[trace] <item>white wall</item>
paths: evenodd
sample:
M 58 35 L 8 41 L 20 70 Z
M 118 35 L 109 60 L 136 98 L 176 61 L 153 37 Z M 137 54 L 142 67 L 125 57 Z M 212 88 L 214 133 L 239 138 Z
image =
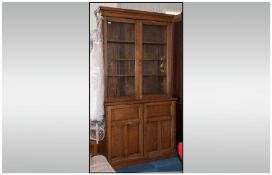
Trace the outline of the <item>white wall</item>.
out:
M 94 11 L 100 6 L 115 7 L 117 7 L 117 3 L 90 3 L 90 30 L 92 30 L 96 29 L 96 18 L 94 14 Z
M 163 13 L 167 10 L 169 10 L 181 12 L 182 10 L 182 3 L 118 3 L 117 7 L 118 6 L 120 8 L 131 9 L 147 11 Z

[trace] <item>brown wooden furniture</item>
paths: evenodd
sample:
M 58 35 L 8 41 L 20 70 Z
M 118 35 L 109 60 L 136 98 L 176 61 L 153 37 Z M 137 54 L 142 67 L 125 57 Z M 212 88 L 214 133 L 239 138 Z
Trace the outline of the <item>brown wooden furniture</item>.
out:
M 90 141 L 89 144 L 90 144 L 90 148 L 89 152 L 91 153 L 91 156 L 94 156 L 98 154 L 98 144 L 97 146 L 96 141 Z
M 173 42 L 174 48 L 174 54 L 173 58 L 174 66 L 174 86 L 173 95 L 176 99 L 177 97 L 176 106 L 176 123 L 178 123 L 176 126 L 176 144 L 180 143 L 178 142 L 183 142 L 183 75 L 183 55 L 182 51 L 183 45 L 183 30 L 182 15 L 177 15 L 176 19 L 174 22 L 174 38 Z
M 103 17 L 103 38 L 105 73 L 105 110 L 106 134 L 105 138 L 99 145 L 98 152 L 106 156 L 108 160 L 114 168 L 118 168 L 148 161 L 170 157 L 176 155 L 175 146 L 175 126 L 176 100 L 173 96 L 173 87 L 172 74 L 173 66 L 172 57 L 173 51 L 172 42 L 173 24 L 174 16 L 165 14 L 105 7 L 99 7 Z

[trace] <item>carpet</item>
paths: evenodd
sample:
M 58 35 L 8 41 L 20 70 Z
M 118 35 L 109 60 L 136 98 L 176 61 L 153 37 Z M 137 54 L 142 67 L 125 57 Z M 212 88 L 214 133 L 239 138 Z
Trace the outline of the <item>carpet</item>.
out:
M 153 172 L 182 172 L 182 165 L 181 161 L 178 157 L 174 157 L 168 159 L 160 160 L 137 165 L 119 169 L 116 170 L 116 172 L 121 173 L 134 173 Z

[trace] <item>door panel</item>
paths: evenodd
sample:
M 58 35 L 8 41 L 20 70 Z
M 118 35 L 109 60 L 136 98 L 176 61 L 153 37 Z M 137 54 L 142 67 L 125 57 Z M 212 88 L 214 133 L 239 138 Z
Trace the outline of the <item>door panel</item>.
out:
M 122 120 L 139 119 L 139 106 L 137 105 L 133 105 L 135 106 L 131 106 L 122 108 L 116 108 L 113 110 L 112 111 L 112 122 L 117 122 Z
M 157 122 L 148 122 L 146 126 L 145 125 L 146 129 L 146 138 L 145 140 L 147 148 L 146 146 L 146 148 L 148 152 L 155 151 L 157 150 Z
M 162 102 L 160 103 L 156 103 L 146 104 L 147 107 L 146 108 L 145 112 L 147 113 L 147 117 L 149 118 L 153 117 L 166 116 L 171 116 L 171 102 Z
M 139 124 L 137 123 L 132 124 L 128 125 L 128 155 L 136 154 L 140 153 L 140 145 L 139 138 L 140 140 L 139 128 Z M 136 140 L 138 141 L 135 141 Z
M 124 139 L 124 131 L 123 133 L 124 126 L 120 125 L 114 125 L 116 126 L 112 126 L 111 131 L 112 135 L 111 135 L 113 139 L 112 138 L 112 143 L 110 144 L 111 148 L 112 152 L 111 150 L 112 154 L 111 155 L 112 159 L 120 157 L 124 157 L 124 143 L 123 145 Z
M 159 102 L 157 103 L 153 103 L 145 104 L 144 107 L 144 128 L 146 128 L 144 138 L 145 148 L 144 152 L 146 157 L 156 157 L 171 153 L 174 151 L 174 138 L 175 116 L 173 111 L 175 102 Z
M 163 120 L 165 121 L 161 121 L 161 135 L 162 133 L 161 140 L 161 149 L 166 149 L 171 147 L 171 128 L 170 130 L 171 126 L 171 120 Z

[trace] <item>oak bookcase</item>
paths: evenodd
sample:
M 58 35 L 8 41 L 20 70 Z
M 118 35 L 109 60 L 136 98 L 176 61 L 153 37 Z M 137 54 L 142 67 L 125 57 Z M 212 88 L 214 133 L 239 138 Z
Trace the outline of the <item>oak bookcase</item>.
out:
M 115 168 L 124 167 L 153 160 L 162 159 L 176 155 L 175 146 L 175 140 L 176 100 L 173 96 L 173 67 L 172 63 L 173 47 L 173 28 L 174 15 L 168 15 L 166 14 L 106 7 L 100 7 L 99 9 L 103 17 L 103 47 L 105 74 L 105 113 L 106 135 L 104 140 L 99 143 L 98 148 L 98 154 L 102 154 L 106 156 L 111 165 Z

